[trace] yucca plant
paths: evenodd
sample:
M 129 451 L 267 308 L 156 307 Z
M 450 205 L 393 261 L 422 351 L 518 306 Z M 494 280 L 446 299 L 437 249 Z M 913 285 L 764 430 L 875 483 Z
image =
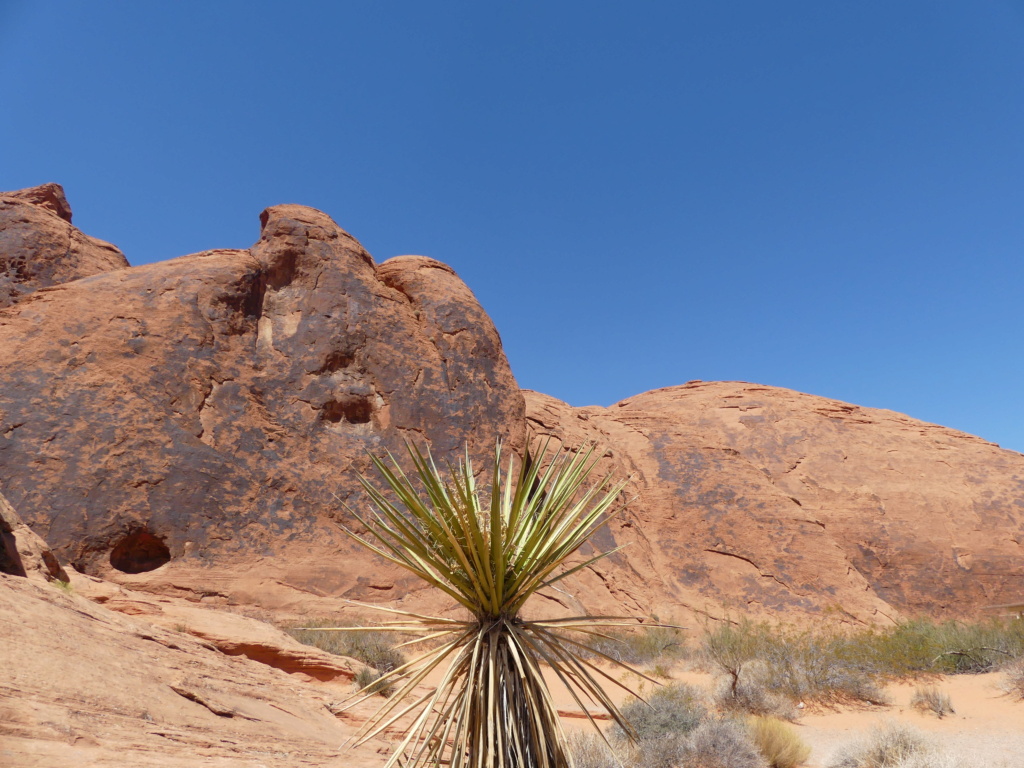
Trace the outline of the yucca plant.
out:
M 386 491 L 361 478 L 375 509 L 370 515 L 356 515 L 366 531 L 349 535 L 379 555 L 419 576 L 461 606 L 469 618 L 444 618 L 382 608 L 399 617 L 381 628 L 420 635 L 402 646 L 425 642 L 432 647 L 381 679 L 395 679 L 396 690 L 359 731 L 359 743 L 398 726 L 401 738 L 386 766 L 451 766 L 455 768 L 565 768 L 572 764 L 553 699 L 541 671 L 546 667 L 562 682 L 596 728 L 588 707 L 601 706 L 628 735 L 633 731 L 602 686 L 602 681 L 625 687 L 594 662 L 602 659 L 635 672 L 628 666 L 586 646 L 588 637 L 604 637 L 602 627 L 627 625 L 625 618 L 580 616 L 549 620 L 528 620 L 521 613 L 530 596 L 612 553 L 598 553 L 570 566 L 566 561 L 615 514 L 610 509 L 626 483 L 606 478 L 587 485 L 597 462 L 593 450 L 549 453 L 546 443 L 538 454 L 503 462 L 500 443 L 495 450 L 489 488 L 479 487 L 469 454 L 442 474 L 429 454 L 409 445 L 413 482 L 390 454 L 387 460 L 372 458 Z M 441 668 L 441 682 L 431 691 L 421 687 L 428 675 Z

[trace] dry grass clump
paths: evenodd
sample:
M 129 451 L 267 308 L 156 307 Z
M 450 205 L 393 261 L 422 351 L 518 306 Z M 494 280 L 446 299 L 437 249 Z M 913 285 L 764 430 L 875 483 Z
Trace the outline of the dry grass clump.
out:
M 947 715 L 955 713 L 949 695 L 941 691 L 936 686 L 922 686 L 916 688 L 910 702 L 911 707 L 927 712 L 932 712 L 940 719 Z
M 810 747 L 802 741 L 790 725 L 776 718 L 754 716 L 748 722 L 748 728 L 754 743 L 760 753 L 768 762 L 770 768 L 795 768 L 803 764 L 809 758 L 811 751 Z
M 594 732 L 574 731 L 567 734 L 567 752 L 572 755 L 574 768 L 622 768 L 623 763 L 603 737 Z
M 606 637 L 593 637 L 587 644 L 594 651 L 619 662 L 635 666 L 661 667 L 666 672 L 675 662 L 687 657 L 686 637 L 680 629 L 672 626 L 647 626 L 634 629 L 609 630 L 603 633 Z
M 402 642 L 395 634 L 366 628 L 347 632 L 330 631 L 318 629 L 320 627 L 338 627 L 340 623 L 336 620 L 315 619 L 304 623 L 301 627 L 286 628 L 285 631 L 301 643 L 316 647 L 327 652 L 356 659 L 382 673 L 391 672 L 405 663 L 404 655 L 394 647 Z
M 937 757 L 938 753 L 922 733 L 906 726 L 891 723 L 873 731 L 867 738 L 849 746 L 834 756 L 827 768 L 902 768 L 912 761 L 920 765 L 931 765 L 928 761 Z
M 1024 658 L 1013 662 L 1003 667 L 1003 681 L 1002 686 L 1007 692 L 1020 698 L 1024 699 Z

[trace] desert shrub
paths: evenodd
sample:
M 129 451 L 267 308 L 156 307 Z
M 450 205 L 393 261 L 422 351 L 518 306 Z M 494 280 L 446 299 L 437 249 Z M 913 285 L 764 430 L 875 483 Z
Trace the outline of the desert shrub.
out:
M 622 716 L 632 725 L 638 741 L 654 741 L 666 736 L 687 735 L 694 730 L 707 715 L 707 708 L 702 695 L 695 687 L 682 683 L 675 683 L 656 688 L 646 702 L 636 699 L 627 702 L 621 709 Z M 614 727 L 611 735 L 620 740 L 625 740 L 625 734 L 621 728 Z
M 691 734 L 688 745 L 688 751 L 680 768 L 765 768 L 767 763 L 757 749 L 747 729 L 734 720 L 724 719 L 708 719 L 701 723 Z
M 1024 698 L 1024 660 L 1018 660 L 1004 667 L 1003 671 L 1004 677 L 1004 686 L 1008 692 L 1020 698 Z
M 336 620 L 318 619 L 303 623 L 301 627 L 286 628 L 286 632 L 300 642 L 334 654 L 353 658 L 371 667 L 380 673 L 390 672 L 405 663 L 404 657 L 394 646 L 402 641 L 393 633 L 368 629 L 340 632 L 317 628 L 347 626 L 345 622 L 340 623 Z
M 657 737 L 643 738 L 626 751 L 625 765 L 631 768 L 684 768 L 687 760 L 691 753 L 689 735 L 681 733 L 667 733 Z
M 725 678 L 718 695 L 722 706 L 757 714 L 787 716 L 780 700 L 831 703 L 861 701 L 877 704 L 887 703 L 880 685 L 888 679 L 938 672 L 948 674 L 988 672 L 1024 655 L 1024 621 L 992 619 L 971 623 L 917 619 L 886 629 L 844 633 L 836 631 L 811 632 L 763 623 L 743 622 L 721 626 L 707 632 L 701 646 L 701 658 Z
M 909 727 L 893 724 L 889 724 L 873 731 L 865 740 L 852 744 L 833 757 L 827 768 L 900 768 L 910 761 L 919 761 L 935 756 L 936 752 L 923 734 Z
M 733 720 L 707 716 L 688 732 L 669 731 L 641 738 L 636 744 L 623 750 L 624 756 L 623 764 L 629 768 L 767 768 L 767 763 L 760 755 L 743 725 Z
M 916 688 L 910 702 L 911 706 L 926 712 L 930 711 L 937 715 L 940 719 L 946 715 L 955 713 L 949 695 L 941 691 L 936 686 L 922 686 Z
M 647 701 L 633 700 L 624 705 L 621 711 L 633 727 L 637 740 L 632 746 L 626 743 L 625 733 L 620 728 L 613 728 L 611 734 L 621 754 L 622 765 L 632 768 L 762 768 L 766 766 L 745 727 L 733 719 L 712 716 L 701 692 L 692 686 L 682 683 L 673 683 L 656 689 Z
M 744 623 L 722 626 L 708 632 L 702 644 L 702 654 L 725 678 L 719 693 L 722 705 L 756 714 L 772 714 L 785 717 L 791 716 L 789 709 L 798 701 L 836 702 L 853 700 L 880 703 L 885 700 L 878 684 L 879 670 L 868 648 L 864 649 L 848 636 L 835 633 L 818 634 L 765 624 Z
M 371 694 L 375 693 L 388 698 L 395 690 L 394 684 L 391 679 L 381 679 L 384 677 L 383 673 L 370 667 L 363 667 L 355 676 L 353 681 L 357 688 Z
M 633 629 L 608 630 L 602 633 L 605 637 L 592 636 L 587 643 L 590 648 L 619 662 L 635 666 L 650 665 L 668 669 L 677 661 L 687 656 L 686 638 L 682 631 L 676 627 L 649 626 Z
M 574 731 L 567 734 L 567 752 L 573 757 L 573 764 L 575 768 L 622 768 L 623 764 L 605 740 L 599 735 L 592 732 Z
M 791 698 L 771 688 L 778 683 L 765 661 L 755 660 L 746 663 L 735 677 L 730 675 L 720 680 L 715 696 L 716 704 L 723 709 L 758 715 L 771 715 L 786 719 L 794 719 L 797 711 Z
M 810 755 L 810 747 L 801 740 L 792 727 L 776 718 L 755 716 L 749 720 L 748 725 L 752 741 L 760 753 L 767 761 L 770 768 L 795 768 L 806 761 Z
M 900 676 L 923 672 L 934 672 L 952 674 L 987 672 L 1012 659 L 1024 656 L 1024 621 L 993 618 L 973 623 L 955 621 L 935 622 L 929 619 L 915 619 L 878 633 L 864 633 L 860 642 L 873 654 L 880 669 L 893 676 Z

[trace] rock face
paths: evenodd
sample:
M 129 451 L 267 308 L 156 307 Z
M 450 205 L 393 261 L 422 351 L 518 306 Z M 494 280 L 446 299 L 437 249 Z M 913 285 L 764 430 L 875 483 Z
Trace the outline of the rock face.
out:
M 241 768 L 263 765 L 369 768 L 383 764 L 380 741 L 355 749 L 340 750 L 356 729 L 332 714 L 333 703 L 347 698 L 353 691 L 347 676 L 332 682 L 315 682 L 238 655 L 230 656 L 186 633 L 147 622 L 148 616 L 118 614 L 81 596 L 29 580 L 0 574 L 0 654 L 5 666 L 0 683 L 0 765 L 24 767 L 127 765 L 166 768 L 213 766 Z M 354 717 L 365 717 L 373 702 L 356 710 Z M 336 666 L 351 661 L 334 656 Z
M 455 455 L 467 441 L 476 459 L 485 461 L 498 436 L 518 452 L 529 430 L 574 449 L 591 440 L 605 449 L 604 469 L 632 477 L 629 508 L 595 543 L 601 547 L 628 544 L 626 549 L 545 594 L 540 610 L 598 610 L 677 618 L 755 614 L 862 622 L 888 621 L 903 613 L 965 613 L 984 605 L 1019 602 L 1024 586 L 1021 533 L 1024 516 L 1024 457 L 964 434 L 894 414 L 773 388 L 740 383 L 690 384 L 639 395 L 609 408 L 574 408 L 541 394 L 519 391 L 489 317 L 452 269 L 432 259 L 405 255 L 377 265 L 359 243 L 319 210 L 284 204 L 263 211 L 259 241 L 251 249 L 210 251 L 137 268 L 127 268 L 120 253 L 77 232 L 59 186 L 0 194 L 0 263 L 8 265 L 0 337 L 0 489 L 64 562 L 135 588 L 207 602 L 254 604 L 293 617 L 333 615 L 344 597 L 425 604 L 416 583 L 352 546 L 339 527 L 352 523 L 344 505 L 360 505 L 356 473 L 369 467 L 366 454 L 401 453 L 406 439 L 429 445 L 440 458 Z
M 51 183 L 37 187 L 0 194 L 0 308 L 8 306 L 22 297 L 43 288 L 98 274 L 128 267 L 128 263 L 123 253 L 111 244 L 86 235 L 71 225 L 72 213 L 61 186 Z
M 329 590 L 365 577 L 352 560 L 347 577 L 323 575 L 349 545 L 337 524 L 347 519 L 341 509 L 357 490 L 355 471 L 368 468 L 367 453 L 403 452 L 406 439 L 429 443 L 442 456 L 469 444 L 474 452 L 489 453 L 497 436 L 521 446 L 524 436 L 524 402 L 503 353 L 497 332 L 473 296 L 449 268 L 429 259 L 407 256 L 377 267 L 363 247 L 322 212 L 287 204 L 263 211 L 260 241 L 249 250 L 212 251 L 68 282 L 23 297 L 0 313 L 0 349 L 6 364 L 0 372 L 0 486 L 26 519 L 66 561 L 87 572 L 148 573 L 171 561 L 201 566 L 282 553 L 290 547 L 315 563 L 297 578 L 299 589 Z M 31 237 L 3 251 L 8 263 L 35 259 Z
M 782 389 L 733 382 L 695 383 L 641 394 L 608 408 L 574 408 L 539 393 L 527 392 L 528 418 L 535 431 L 575 447 L 589 440 L 612 449 L 603 462 L 608 471 L 633 477 L 631 511 L 613 526 L 608 543 L 631 545 L 606 568 L 605 578 L 636 611 L 650 605 L 663 616 L 682 607 L 696 613 L 723 614 L 821 615 L 875 622 L 904 613 L 961 614 L 989 605 L 1018 601 L 1024 590 L 1024 456 L 969 435 L 883 410 L 869 409 Z
M 6 499 L 0 494 L 0 573 L 47 582 L 57 580 L 68 582 L 68 576 L 46 543 L 24 523 Z

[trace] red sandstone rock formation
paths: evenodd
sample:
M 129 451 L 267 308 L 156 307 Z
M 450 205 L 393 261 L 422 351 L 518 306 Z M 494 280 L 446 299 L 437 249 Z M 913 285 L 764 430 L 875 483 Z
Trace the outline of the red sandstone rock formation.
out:
M 111 597 L 110 606 L 127 609 L 117 613 L 78 594 L 79 578 L 71 594 L 42 582 L 0 574 L 0 651 L 4 672 L 0 680 L 0 765 L 22 768 L 50 768 L 54 766 L 129 766 L 175 768 L 211 765 L 239 768 L 261 765 L 369 768 L 383 764 L 380 741 L 354 750 L 340 748 L 356 732 L 351 717 L 364 717 L 376 704 L 360 705 L 346 722 L 333 715 L 334 704 L 351 695 L 351 660 L 335 656 L 323 662 L 345 673 L 329 682 L 315 682 L 305 674 L 291 674 L 242 655 L 226 655 L 207 641 L 191 636 L 187 622 L 202 620 L 204 627 L 223 626 L 231 634 L 242 618 L 192 607 L 177 629 L 157 626 L 174 605 L 127 592 Z M 274 628 L 264 625 L 261 635 L 275 635 Z M 318 651 L 304 647 L 310 662 Z M 131 614 L 131 605 L 149 608 Z
M 355 471 L 367 468 L 366 453 L 401 452 L 405 438 L 430 444 L 439 457 L 454 456 L 465 442 L 483 459 L 498 436 L 521 448 L 527 426 L 574 449 L 591 440 L 603 447 L 605 469 L 632 477 L 629 510 L 598 538 L 597 546 L 630 546 L 546 595 L 537 611 L 620 610 L 687 620 L 688 615 L 784 615 L 871 622 L 920 611 L 962 613 L 987 604 L 1019 601 L 1024 585 L 1019 541 L 1024 517 L 1024 457 L 970 436 L 894 414 L 753 384 L 692 384 L 639 395 L 609 408 L 574 408 L 540 394 L 519 392 L 489 317 L 450 268 L 423 257 L 399 257 L 377 266 L 359 243 L 318 210 L 285 204 L 263 212 L 260 240 L 249 250 L 211 251 L 137 268 L 91 262 L 66 243 L 88 243 L 72 226 L 63 193 L 56 186 L 0 196 L 0 211 L 17 212 L 0 237 L 0 263 L 30 265 L 51 282 L 14 281 L 16 302 L 0 313 L 0 488 L 63 560 L 133 587 L 208 602 L 258 604 L 287 616 L 331 615 L 345 598 L 422 601 L 417 584 L 351 547 L 337 526 L 350 521 L 342 505 L 358 498 Z
M 24 523 L 6 499 L 0 494 L 0 573 L 46 582 L 59 581 L 68 582 L 68 576 L 46 543 Z
M 611 471 L 632 477 L 630 512 L 614 526 L 606 544 L 630 543 L 628 549 L 605 569 L 626 603 L 640 612 L 648 605 L 664 616 L 683 606 L 694 612 L 787 615 L 810 614 L 877 622 L 898 613 L 966 613 L 985 605 L 1018 601 L 1024 590 L 1024 456 L 969 435 L 883 410 L 869 409 L 782 389 L 735 382 L 694 383 L 641 394 L 607 408 L 574 408 L 539 393 L 527 392 L 528 419 L 537 434 L 554 436 L 572 447 L 591 441 L 611 448 L 603 463 Z
M 10 305 L 21 297 L 43 288 L 127 267 L 128 263 L 121 251 L 111 244 L 85 235 L 71 224 L 72 213 L 61 186 L 51 183 L 37 187 L 11 192 L 0 192 L 0 308 Z
M 369 556 L 344 563 L 343 506 L 357 491 L 356 472 L 368 467 L 367 453 L 402 452 L 405 439 L 429 442 L 440 455 L 450 455 L 468 442 L 475 453 L 489 454 L 498 436 L 520 446 L 524 437 L 523 399 L 505 359 L 496 330 L 471 293 L 448 267 L 428 259 L 405 257 L 378 267 L 360 245 L 323 213 L 287 204 L 264 211 L 259 242 L 249 250 L 212 251 L 67 282 L 24 297 L 0 312 L 0 433 L 0 486 L 34 529 L 46 538 L 64 560 L 87 572 L 147 573 L 170 561 L 188 570 L 233 561 L 228 571 L 251 577 L 256 559 L 278 554 L 291 570 L 288 589 L 324 594 L 364 585 L 372 593 L 394 586 L 366 573 Z M 31 237 L 3 245 L 6 262 L 31 262 L 39 256 Z M 39 208 L 31 224 L 57 217 Z

